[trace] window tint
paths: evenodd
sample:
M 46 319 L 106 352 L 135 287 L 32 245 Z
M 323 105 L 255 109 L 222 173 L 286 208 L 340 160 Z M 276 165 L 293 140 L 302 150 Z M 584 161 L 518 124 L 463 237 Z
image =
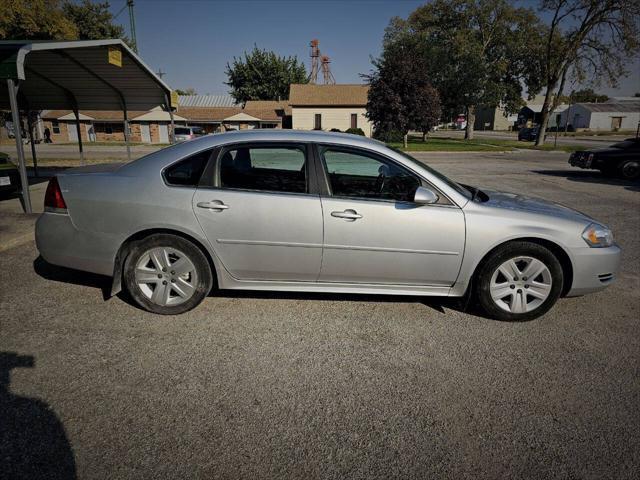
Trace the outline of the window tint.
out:
M 182 186 L 196 186 L 198 183 L 211 154 L 211 150 L 207 150 L 191 156 L 167 168 L 164 173 L 165 180 L 171 185 Z
M 401 201 L 413 201 L 416 189 L 420 184 L 419 178 L 404 168 L 392 162 L 388 162 L 365 154 L 328 149 L 323 151 L 323 156 L 333 195 L 337 196 L 382 199 Z
M 305 152 L 300 148 L 296 147 L 241 147 L 228 150 L 222 155 L 220 162 L 221 187 L 278 192 L 303 193 L 307 192 Z
M 191 134 L 191 130 L 187 128 L 181 127 L 176 127 L 174 130 L 176 135 L 189 135 Z

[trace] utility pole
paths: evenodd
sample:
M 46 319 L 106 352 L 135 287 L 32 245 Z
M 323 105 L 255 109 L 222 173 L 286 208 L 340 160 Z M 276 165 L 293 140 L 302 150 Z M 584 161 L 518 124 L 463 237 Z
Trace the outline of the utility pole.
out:
M 134 12 L 134 0 L 127 0 L 127 5 L 129 13 L 130 25 L 130 29 L 131 41 L 133 49 L 136 54 L 138 53 L 138 49 L 136 37 L 135 21 Z
M 156 74 L 161 80 L 163 77 L 166 73 L 167 72 L 163 72 L 160 68 L 156 73 Z

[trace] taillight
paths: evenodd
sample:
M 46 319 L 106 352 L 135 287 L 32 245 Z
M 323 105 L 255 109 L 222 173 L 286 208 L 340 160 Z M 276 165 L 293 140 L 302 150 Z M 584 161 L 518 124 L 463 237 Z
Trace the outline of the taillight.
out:
M 53 177 L 49 182 L 45 195 L 44 206 L 46 211 L 58 213 L 67 213 L 67 207 L 65 202 L 58 182 L 57 177 Z

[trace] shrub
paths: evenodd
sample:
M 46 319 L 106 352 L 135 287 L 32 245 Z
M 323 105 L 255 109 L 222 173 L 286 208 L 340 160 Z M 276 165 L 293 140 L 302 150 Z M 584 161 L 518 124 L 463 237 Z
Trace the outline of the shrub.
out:
M 335 132 L 342 133 L 340 129 L 334 128 L 333 128 L 329 130 L 331 131 L 329 132 Z
M 374 138 L 387 143 L 397 143 L 403 141 L 403 134 L 395 129 L 390 131 L 374 131 Z
M 365 136 L 365 135 L 364 131 L 360 128 L 350 128 L 345 131 L 345 133 L 346 133 L 363 136 Z

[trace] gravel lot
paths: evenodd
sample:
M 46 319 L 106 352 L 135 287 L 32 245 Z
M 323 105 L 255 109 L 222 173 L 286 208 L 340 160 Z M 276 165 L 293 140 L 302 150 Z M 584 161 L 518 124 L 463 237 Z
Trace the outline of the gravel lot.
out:
M 0 391 L 0 478 L 18 468 L 27 468 L 29 478 L 40 478 L 53 471 L 61 478 L 248 478 L 635 478 L 640 468 L 640 345 L 638 329 L 640 314 L 639 240 L 640 228 L 640 185 L 600 178 L 596 173 L 569 170 L 565 154 L 524 151 L 507 154 L 426 154 L 430 164 L 459 181 L 540 196 L 580 209 L 610 225 L 624 250 L 623 269 L 617 283 L 606 291 L 582 298 L 564 299 L 545 317 L 527 323 L 501 323 L 463 312 L 455 302 L 376 296 L 348 296 L 218 292 L 193 312 L 172 319 L 144 313 L 119 298 L 103 299 L 109 279 L 52 267 L 39 260 L 33 241 L 1 252 L 0 283 Z

